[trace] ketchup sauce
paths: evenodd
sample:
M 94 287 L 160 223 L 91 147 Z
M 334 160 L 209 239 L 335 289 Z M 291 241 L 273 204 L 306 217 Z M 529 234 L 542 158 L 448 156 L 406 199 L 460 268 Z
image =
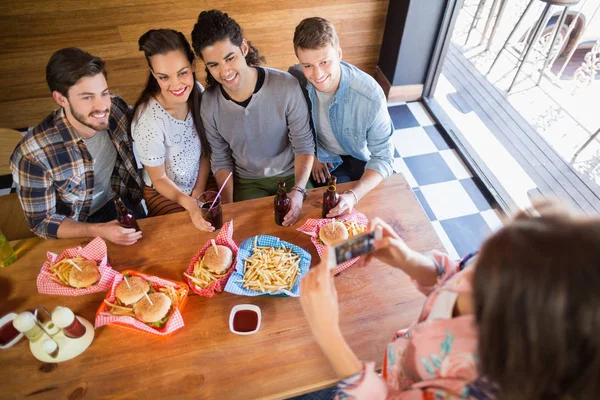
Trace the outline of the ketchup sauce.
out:
M 15 329 L 12 321 L 9 321 L 1 327 L 0 328 L 0 346 L 5 346 L 17 337 L 17 336 L 21 333 Z
M 258 312 L 251 310 L 241 310 L 236 312 L 234 316 L 233 323 L 233 329 L 238 332 L 250 332 L 256 330 L 258 323 Z

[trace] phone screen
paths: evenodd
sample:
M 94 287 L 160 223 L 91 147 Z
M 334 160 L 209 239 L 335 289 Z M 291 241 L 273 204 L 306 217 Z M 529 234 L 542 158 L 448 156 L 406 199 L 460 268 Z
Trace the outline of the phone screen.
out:
M 345 242 L 335 246 L 334 248 L 335 254 L 335 258 L 337 265 L 339 265 L 354 258 L 368 253 L 374 250 L 373 244 L 376 239 L 376 233 L 374 231 L 368 233 L 355 236 Z

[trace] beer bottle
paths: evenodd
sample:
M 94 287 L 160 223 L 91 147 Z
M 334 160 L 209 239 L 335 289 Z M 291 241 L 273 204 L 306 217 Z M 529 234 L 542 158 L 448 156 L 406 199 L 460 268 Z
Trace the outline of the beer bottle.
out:
M 276 195 L 274 199 L 274 203 L 275 221 L 277 225 L 282 225 L 284 217 L 288 212 L 290 208 L 290 200 L 287 196 L 285 188 L 285 181 L 278 181 L 278 189 Z
M 327 214 L 329 213 L 331 209 L 335 208 L 339 202 L 339 196 L 336 190 L 336 177 L 331 175 L 328 179 L 328 189 L 324 192 L 323 196 L 322 211 L 322 218 L 327 218 Z
M 131 211 L 127 208 L 122 200 L 119 195 L 115 194 L 113 198 L 117 214 L 117 218 L 119 223 L 122 227 L 135 229 L 137 231 L 141 231 L 135 217 Z

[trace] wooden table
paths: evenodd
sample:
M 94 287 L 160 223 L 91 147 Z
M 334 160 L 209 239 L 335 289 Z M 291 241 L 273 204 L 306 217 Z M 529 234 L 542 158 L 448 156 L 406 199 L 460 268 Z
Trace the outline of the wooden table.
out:
M 91 347 L 79 357 L 60 364 L 43 364 L 30 353 L 26 339 L 10 349 L 0 351 L 0 397 L 62 398 L 197 398 L 216 399 L 284 398 L 333 385 L 336 381 L 335 374 L 312 337 L 297 298 L 242 297 L 221 292 L 212 298 L 191 296 L 183 313 L 185 327 L 166 340 L 107 327 L 99 328 Z M 402 272 L 375 261 L 366 267 L 351 267 L 336 278 L 341 312 L 341 328 L 351 347 L 361 360 L 374 360 L 381 365 L 386 347 L 394 332 L 407 326 L 418 317 L 424 298 Z M 108 243 L 109 261 L 115 270 L 133 269 L 179 281 L 190 260 L 203 244 L 215 235 L 197 231 L 185 213 L 140 220 L 143 238 L 137 245 L 124 247 Z M 44 304 L 49 310 L 58 305 L 70 307 L 79 315 L 93 322 L 95 313 L 106 293 L 75 297 L 39 295 L 34 282 L 48 250 L 59 254 L 64 249 L 81 244 L 81 240 L 44 240 L 33 238 L 12 243 L 20 258 L 13 265 L 0 270 L 0 316 L 12 311 L 18 312 Z M 381 216 L 393 226 L 412 248 L 421 251 L 443 248 L 429 221 L 404 178 L 398 174 L 386 180 L 359 202 L 357 209 L 370 218 Z M 256 234 L 271 234 L 309 250 L 314 264 L 320 260 L 308 236 L 295 230 L 307 217 L 320 217 L 322 189 L 310 190 L 299 222 L 293 227 L 281 227 L 274 224 L 272 197 L 223 206 L 225 220 L 234 219 L 234 240 L 239 243 Z M 234 304 L 254 303 L 262 309 L 263 322 L 259 333 L 248 336 L 233 335 L 228 328 L 229 313 Z M 340 184 L 338 190 L 343 191 L 346 185 Z

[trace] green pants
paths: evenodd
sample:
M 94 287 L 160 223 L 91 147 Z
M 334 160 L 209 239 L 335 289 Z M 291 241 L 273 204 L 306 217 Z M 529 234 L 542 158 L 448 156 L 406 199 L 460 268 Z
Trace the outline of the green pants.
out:
M 295 185 L 295 176 L 292 175 L 287 177 L 278 177 L 255 179 L 246 179 L 234 177 L 234 200 L 235 202 L 275 195 L 278 189 L 278 181 L 282 180 L 285 181 L 287 192 Z M 309 189 L 313 187 L 309 181 L 306 188 Z

